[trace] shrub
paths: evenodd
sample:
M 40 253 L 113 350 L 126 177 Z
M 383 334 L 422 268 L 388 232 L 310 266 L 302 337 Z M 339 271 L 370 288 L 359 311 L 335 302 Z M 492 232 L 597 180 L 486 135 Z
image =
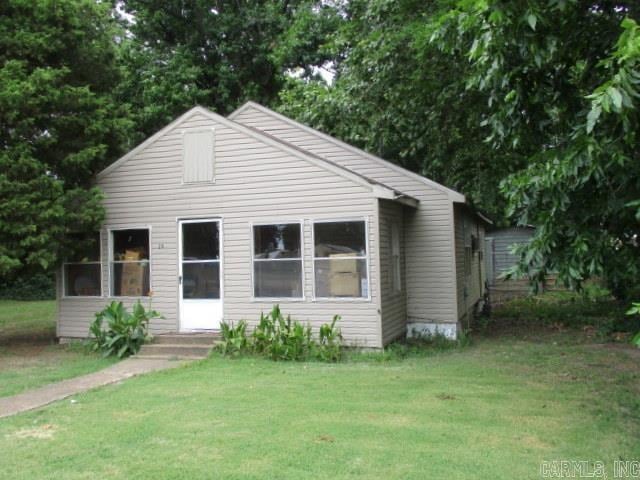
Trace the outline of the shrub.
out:
M 0 299 L 27 301 L 28 300 L 50 300 L 55 299 L 55 279 L 53 273 L 42 273 L 26 274 L 20 276 L 8 279 L 0 280 Z
M 640 302 L 634 302 L 633 304 L 632 302 L 632 307 L 625 313 L 628 315 L 640 315 Z M 637 347 L 640 348 L 640 331 L 636 331 L 638 332 L 632 337 L 631 343 Z
M 340 329 L 335 326 L 340 318 L 337 314 L 331 324 L 323 324 L 320 328 L 318 342 L 313 337 L 311 327 L 282 314 L 279 306 L 275 305 L 267 315 L 261 314 L 260 321 L 250 336 L 246 335 L 246 324 L 243 320 L 236 327 L 223 322 L 221 326 L 222 340 L 219 345 L 218 349 L 222 354 L 235 356 L 243 352 L 261 355 L 275 361 L 284 360 L 291 360 L 300 361 L 315 358 L 324 361 L 337 361 L 341 358 L 342 340 Z
M 96 317 L 90 328 L 91 339 L 90 346 L 95 351 L 102 351 L 105 356 L 115 355 L 119 358 L 123 358 L 138 352 L 141 347 L 148 338 L 148 323 L 153 318 L 163 318 L 156 310 L 145 310 L 139 300 L 133 305 L 132 314 L 125 308 L 122 302 L 113 301 L 101 312 L 96 313 Z M 102 327 L 106 320 L 106 328 Z
M 341 330 L 335 324 L 342 318 L 338 315 L 335 315 L 332 320 L 331 324 L 324 324 L 320 327 L 319 334 L 319 341 L 316 347 L 316 355 L 319 360 L 330 362 L 336 362 L 341 359 L 342 351 L 342 339 Z
M 303 360 L 309 358 L 312 343 L 311 332 L 311 327 L 302 325 L 299 321 L 293 321 L 289 315 L 285 318 L 277 304 L 268 315 L 261 314 L 260 322 L 254 331 L 252 337 L 254 350 L 258 353 L 263 354 L 273 360 Z
M 221 328 L 222 339 L 218 344 L 218 348 L 223 355 L 227 355 L 236 356 L 246 351 L 248 344 L 246 333 L 246 321 L 240 321 L 237 326 L 233 326 L 233 324 L 228 324 L 222 321 Z

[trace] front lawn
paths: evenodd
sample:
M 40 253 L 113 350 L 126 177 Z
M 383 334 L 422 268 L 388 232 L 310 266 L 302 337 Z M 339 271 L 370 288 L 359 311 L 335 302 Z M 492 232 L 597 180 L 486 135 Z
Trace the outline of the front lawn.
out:
M 112 359 L 104 359 L 97 355 L 87 353 L 81 348 L 56 344 L 55 335 L 55 301 L 0 301 L 0 397 L 12 395 L 53 382 L 96 371 L 113 363 Z
M 588 339 L 565 333 L 548 333 L 525 338 L 480 337 L 468 348 L 386 362 L 376 354 L 338 364 L 304 363 L 278 363 L 252 358 L 233 360 L 216 357 L 180 368 L 151 374 L 87 393 L 27 414 L 0 420 L 0 471 L 9 479 L 56 478 L 118 478 L 141 479 L 248 478 L 471 479 L 539 479 L 541 460 L 586 460 L 606 462 L 610 475 L 614 459 L 640 460 L 640 369 L 636 351 L 593 344 Z

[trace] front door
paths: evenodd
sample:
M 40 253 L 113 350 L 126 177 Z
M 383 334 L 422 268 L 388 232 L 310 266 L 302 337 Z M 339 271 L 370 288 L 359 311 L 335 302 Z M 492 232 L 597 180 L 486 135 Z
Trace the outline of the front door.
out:
M 179 273 L 180 295 L 180 331 L 218 330 L 222 319 L 222 280 L 220 258 L 220 229 L 221 225 L 219 220 L 184 220 L 179 222 Z

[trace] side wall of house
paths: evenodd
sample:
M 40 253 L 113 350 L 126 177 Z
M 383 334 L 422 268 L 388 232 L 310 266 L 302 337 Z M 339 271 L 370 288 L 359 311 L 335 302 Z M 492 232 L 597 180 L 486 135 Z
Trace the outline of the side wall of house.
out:
M 454 208 L 455 226 L 456 273 L 457 281 L 457 298 L 459 317 L 460 322 L 466 325 L 470 320 L 474 307 L 483 296 L 485 291 L 486 276 L 484 260 L 485 238 L 485 232 L 483 223 L 465 207 L 457 204 Z M 473 236 L 476 240 L 472 241 Z
M 224 320 L 230 321 L 248 320 L 251 326 L 256 323 L 261 312 L 271 310 L 272 302 L 252 300 L 251 223 L 303 222 L 304 300 L 279 300 L 283 312 L 303 321 L 309 321 L 315 329 L 339 313 L 342 317 L 342 332 L 348 342 L 373 347 L 382 346 L 380 320 L 378 242 L 378 202 L 369 188 L 296 156 L 198 112 L 99 180 L 99 185 L 105 193 L 106 222 L 102 232 L 103 298 L 60 298 L 58 334 L 64 337 L 85 337 L 94 313 L 109 302 L 108 229 L 150 227 L 151 287 L 153 291 L 153 307 L 166 317 L 151 323 L 152 333 L 175 331 L 179 328 L 178 249 L 178 219 L 220 218 L 222 223 L 222 263 Z M 314 220 L 341 220 L 365 219 L 368 223 L 370 299 L 360 299 L 319 301 L 313 298 L 313 264 L 312 225 Z M 182 133 L 204 127 L 215 127 L 215 183 L 183 184 L 182 179 Z M 123 299 L 130 305 L 135 299 Z
M 406 300 L 405 249 L 404 220 L 403 222 L 404 208 L 397 203 L 383 200 L 379 201 L 379 227 L 380 237 L 379 241 L 380 249 L 380 279 L 382 335 L 384 345 L 406 334 L 407 321 Z M 399 234 L 400 253 L 399 257 L 400 265 L 400 280 L 399 291 L 394 285 L 393 251 L 392 244 L 392 229 L 395 224 Z
M 239 112 L 233 120 L 256 128 L 389 186 L 417 198 L 420 202 L 416 212 L 405 217 L 406 255 L 407 318 L 408 324 L 451 324 L 454 332 L 458 317 L 457 310 L 455 264 L 453 234 L 454 230 L 450 199 L 446 193 L 383 163 L 372 159 L 356 150 L 347 149 L 340 144 L 272 115 L 251 107 Z

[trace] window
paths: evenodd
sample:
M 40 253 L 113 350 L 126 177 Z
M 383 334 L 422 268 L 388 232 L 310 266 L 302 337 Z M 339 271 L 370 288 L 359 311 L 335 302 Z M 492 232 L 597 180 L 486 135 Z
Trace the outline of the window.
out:
M 368 298 L 369 293 L 367 265 L 366 222 L 362 221 L 346 221 L 344 222 L 318 222 L 314 224 L 314 266 L 315 296 L 319 298 Z
M 401 292 L 401 268 L 400 245 L 400 229 L 398 223 L 393 222 L 391 226 L 391 250 L 392 272 L 392 284 L 394 292 Z
M 111 256 L 110 260 L 111 276 L 111 296 L 128 296 L 133 297 L 148 296 L 150 292 L 150 251 L 149 229 L 128 229 L 126 230 L 115 230 L 111 232 Z
M 63 273 L 64 295 L 69 297 L 90 296 L 102 296 L 101 281 L 102 275 L 100 253 L 100 236 L 97 232 L 88 237 L 84 236 L 75 236 L 74 240 L 74 244 L 79 247 L 75 254 L 63 264 Z
M 255 298 L 303 298 L 301 223 L 288 223 L 286 224 L 258 225 L 253 226 L 253 285 Z
M 464 259 L 465 275 L 470 277 L 472 269 L 472 260 L 473 256 L 472 245 L 470 236 L 465 236 Z

